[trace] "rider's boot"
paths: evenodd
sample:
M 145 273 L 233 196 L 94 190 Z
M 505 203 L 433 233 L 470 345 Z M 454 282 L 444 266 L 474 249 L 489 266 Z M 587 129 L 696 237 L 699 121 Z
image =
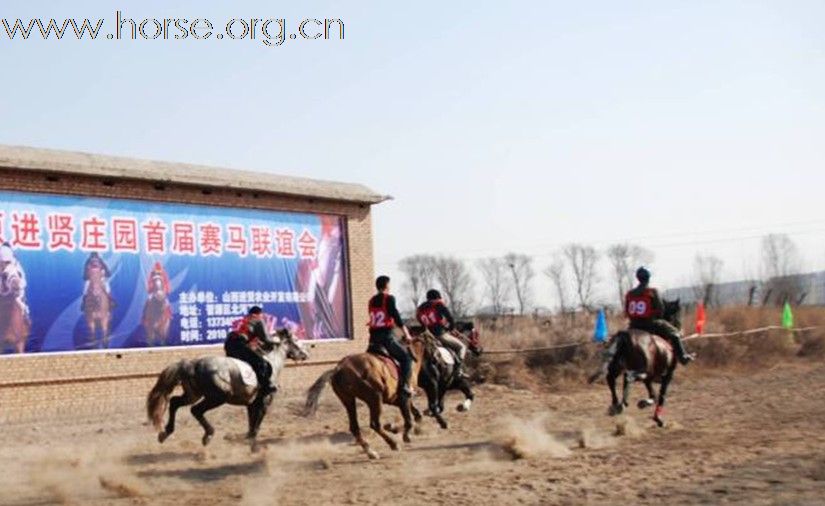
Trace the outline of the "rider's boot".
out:
M 673 344 L 679 361 L 682 365 L 686 365 L 695 360 L 695 356 L 686 352 L 683 341 L 680 336 L 674 335 L 671 340 Z
M 412 397 L 414 393 L 409 383 L 409 381 L 405 380 L 401 377 L 399 377 L 398 393 L 399 397 L 408 399 Z
M 456 358 L 456 369 L 457 373 L 460 378 L 469 378 L 469 377 L 464 367 L 464 361 L 459 358 Z

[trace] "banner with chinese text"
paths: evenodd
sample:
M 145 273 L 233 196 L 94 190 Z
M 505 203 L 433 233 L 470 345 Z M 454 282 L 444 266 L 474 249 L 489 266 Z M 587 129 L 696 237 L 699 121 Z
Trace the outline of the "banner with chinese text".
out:
M 0 340 L 4 352 L 47 352 L 110 348 L 210 344 L 223 342 L 232 322 L 256 304 L 277 319 L 277 327 L 288 326 L 301 339 L 337 339 L 350 337 L 349 306 L 344 222 L 339 216 L 70 196 L 0 191 Z

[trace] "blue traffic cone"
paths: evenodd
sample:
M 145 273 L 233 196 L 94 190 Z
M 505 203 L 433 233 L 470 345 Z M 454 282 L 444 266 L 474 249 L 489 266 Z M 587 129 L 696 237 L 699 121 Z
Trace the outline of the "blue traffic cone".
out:
M 608 336 L 608 328 L 605 313 L 603 309 L 600 309 L 597 315 L 594 334 L 594 340 L 597 342 L 605 342 Z

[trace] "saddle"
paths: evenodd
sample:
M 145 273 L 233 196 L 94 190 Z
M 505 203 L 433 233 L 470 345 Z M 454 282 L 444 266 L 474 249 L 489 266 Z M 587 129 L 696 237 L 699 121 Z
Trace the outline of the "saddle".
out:
M 391 356 L 384 346 L 370 343 L 367 350 L 367 353 L 374 355 L 383 361 L 388 367 L 393 378 L 398 379 L 399 375 L 400 367 L 399 363 Z
M 242 360 L 230 357 L 226 357 L 234 363 L 238 370 L 243 383 L 248 386 L 257 386 L 258 383 L 256 375 L 252 367 L 246 362 Z M 219 376 L 225 381 L 231 384 L 231 378 L 227 377 L 225 371 L 220 371 Z

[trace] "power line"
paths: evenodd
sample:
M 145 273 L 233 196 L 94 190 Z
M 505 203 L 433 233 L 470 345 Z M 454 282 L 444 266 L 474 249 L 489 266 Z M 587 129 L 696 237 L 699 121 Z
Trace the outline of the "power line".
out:
M 644 245 L 649 248 L 664 249 L 677 247 L 696 246 L 711 244 L 720 244 L 759 239 L 765 236 L 765 232 L 757 234 L 708 239 L 691 240 L 674 242 L 650 243 Z M 692 236 L 757 230 L 761 228 L 770 229 L 777 227 L 785 227 L 804 224 L 825 223 L 825 220 L 813 220 L 805 222 L 793 222 L 767 227 L 754 227 L 690 233 L 683 233 L 665 234 L 658 236 L 647 236 L 651 238 L 658 238 Z M 455 252 L 439 252 L 434 254 L 456 255 L 465 260 L 476 260 L 485 256 L 466 256 L 467 253 L 482 252 L 503 254 L 505 250 L 483 249 L 476 250 L 466 250 Z M 642 238 L 626 238 L 628 239 L 587 241 L 579 241 L 585 244 L 592 245 L 600 245 L 630 242 L 640 242 Z M 786 236 L 796 236 L 825 233 L 825 228 L 817 228 L 813 229 L 783 232 Z M 551 257 L 556 253 L 550 252 L 530 254 L 530 256 L 537 258 Z M 558 242 L 546 247 L 555 249 L 563 246 L 566 242 Z M 377 262 L 376 265 L 389 266 L 398 262 Z M 518 250 L 518 248 L 507 248 L 508 251 Z

